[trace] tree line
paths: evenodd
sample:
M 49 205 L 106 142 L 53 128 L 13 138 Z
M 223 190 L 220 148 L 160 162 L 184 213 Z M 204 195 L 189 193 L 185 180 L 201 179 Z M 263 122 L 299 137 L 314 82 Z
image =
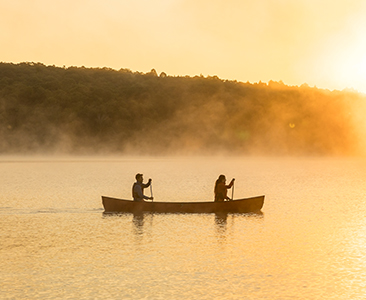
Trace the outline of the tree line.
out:
M 0 154 L 18 153 L 127 154 L 151 154 L 155 155 L 176 154 L 215 154 L 219 153 L 261 155 L 347 155 L 360 154 L 363 150 L 363 129 L 362 112 L 365 108 L 365 95 L 353 91 L 332 91 L 306 86 L 287 86 L 281 82 L 257 83 L 253 84 L 227 80 L 209 76 L 169 76 L 164 73 L 158 74 L 154 69 L 147 73 L 133 72 L 127 69 L 71 67 L 63 68 L 36 63 L 0 63 Z

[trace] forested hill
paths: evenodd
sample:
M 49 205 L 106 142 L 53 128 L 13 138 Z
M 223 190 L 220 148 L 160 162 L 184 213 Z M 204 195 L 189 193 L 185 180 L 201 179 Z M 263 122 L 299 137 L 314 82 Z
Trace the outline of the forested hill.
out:
M 12 64 L 0 63 L 0 154 L 23 153 L 82 153 L 93 154 L 102 153 L 151 154 L 155 155 L 176 154 L 214 154 L 218 153 L 233 154 L 284 155 L 342 155 L 359 154 L 362 149 L 364 126 L 361 114 L 365 111 L 365 96 L 351 91 L 329 91 L 306 86 L 291 87 L 275 82 L 254 84 L 222 80 L 216 77 L 172 77 L 163 73 L 157 74 L 155 70 L 145 74 L 124 69 L 92 68 L 76 67 L 62 68 L 31 63 Z

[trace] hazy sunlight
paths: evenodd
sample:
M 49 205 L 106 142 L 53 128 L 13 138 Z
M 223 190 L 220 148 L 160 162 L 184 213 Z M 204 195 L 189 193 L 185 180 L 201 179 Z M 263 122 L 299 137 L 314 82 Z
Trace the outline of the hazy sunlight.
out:
M 365 38 L 366 2 L 359 0 L 343 1 L 287 0 L 276 2 L 269 0 L 252 1 L 246 0 L 211 1 L 203 0 L 142 1 L 70 1 L 55 2 L 46 0 L 28 1 L 0 1 L 0 36 L 2 40 L 1 58 L 3 62 L 39 62 L 49 65 L 63 66 L 127 68 L 133 71 L 147 72 L 153 68 L 160 72 L 175 76 L 215 75 L 223 79 L 254 82 L 282 81 L 288 85 L 309 85 L 332 90 L 337 89 L 352 88 L 366 93 L 365 81 L 366 77 L 366 47 Z

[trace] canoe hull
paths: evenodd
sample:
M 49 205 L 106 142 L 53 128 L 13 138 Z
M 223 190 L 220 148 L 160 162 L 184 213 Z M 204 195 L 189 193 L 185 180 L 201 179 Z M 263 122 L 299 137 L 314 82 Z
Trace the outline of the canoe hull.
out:
M 234 201 L 216 202 L 150 202 L 152 201 L 139 202 L 102 196 L 102 202 L 106 213 L 132 213 L 141 212 L 164 213 L 241 213 L 258 212 L 262 209 L 264 202 L 264 195 L 255 197 L 233 200 Z

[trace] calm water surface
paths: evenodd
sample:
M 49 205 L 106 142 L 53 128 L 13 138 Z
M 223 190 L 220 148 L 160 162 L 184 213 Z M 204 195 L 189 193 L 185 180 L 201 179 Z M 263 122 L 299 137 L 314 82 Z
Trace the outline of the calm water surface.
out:
M 312 158 L 295 159 L 273 158 L 88 158 L 49 158 L 1 157 L 0 162 L 0 299 L 366 299 L 366 159 Z M 210 214 L 186 214 L 104 215 L 100 195 L 129 198 L 136 172 L 143 172 L 146 179 L 153 178 L 153 191 L 156 201 L 195 201 L 212 199 L 214 181 L 223 172 L 229 179 L 236 177 L 234 197 L 238 198 L 266 194 L 265 204 L 261 214 L 231 214 L 221 217 Z

